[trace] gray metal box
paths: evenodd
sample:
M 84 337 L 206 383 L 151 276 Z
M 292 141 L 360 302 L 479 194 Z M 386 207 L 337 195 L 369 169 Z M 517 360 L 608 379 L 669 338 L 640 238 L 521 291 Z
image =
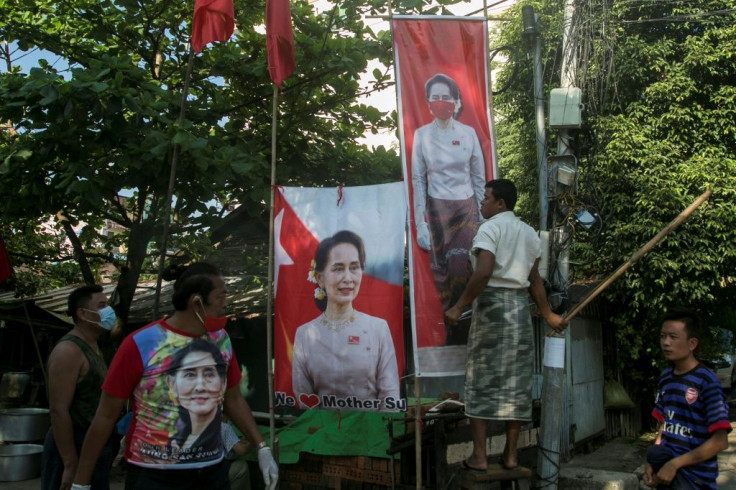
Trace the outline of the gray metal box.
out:
M 549 127 L 552 129 L 576 129 L 581 127 L 581 116 L 583 105 L 581 102 L 581 89 L 574 87 L 552 89 L 550 93 L 549 118 Z

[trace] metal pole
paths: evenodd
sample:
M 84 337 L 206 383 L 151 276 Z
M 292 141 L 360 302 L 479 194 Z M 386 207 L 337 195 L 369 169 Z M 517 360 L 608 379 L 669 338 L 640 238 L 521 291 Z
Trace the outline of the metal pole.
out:
M 538 461 L 539 489 L 556 489 L 558 484 L 561 447 L 561 440 L 565 437 L 565 448 L 570 444 L 563 432 L 563 420 L 568 411 L 564 410 L 565 376 L 566 357 L 565 353 L 567 332 L 545 341 L 553 345 L 558 349 L 548 349 L 546 343 L 543 366 L 542 406 L 540 421 Z M 574 81 L 575 60 L 571 42 L 571 32 L 573 5 L 572 0 L 566 0 L 563 22 L 563 61 L 561 69 L 561 83 L 563 87 L 571 87 Z M 549 278 L 555 284 L 566 286 L 568 273 L 567 269 L 568 251 L 564 250 L 556 257 L 550 257 L 550 263 L 555 262 L 554 274 L 550 273 Z M 561 130 L 558 134 L 558 155 L 572 155 L 568 130 Z M 544 182 L 540 176 L 539 187 L 547 192 L 548 182 L 545 165 Z M 550 245 L 554 246 L 560 237 L 558 233 L 551 233 Z M 548 196 L 545 195 L 545 204 L 548 205 Z M 547 359 L 554 356 L 557 351 L 555 359 Z M 546 207 L 544 217 L 546 222 Z
M 536 123 L 537 158 L 538 180 L 539 206 L 539 231 L 547 231 L 548 199 L 547 181 L 548 183 L 547 170 L 545 124 L 543 88 L 542 75 L 541 44 L 542 44 L 541 38 L 538 31 L 534 38 L 533 68 L 534 76 L 534 95 L 535 101 Z M 535 13 L 535 21 L 538 30 L 538 18 Z

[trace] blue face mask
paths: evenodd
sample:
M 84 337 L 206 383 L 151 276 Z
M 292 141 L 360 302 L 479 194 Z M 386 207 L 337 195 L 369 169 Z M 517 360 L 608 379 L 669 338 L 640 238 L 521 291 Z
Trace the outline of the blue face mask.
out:
M 100 316 L 99 322 L 96 322 L 100 327 L 108 331 L 110 331 L 114 325 L 116 320 L 116 314 L 114 310 L 111 306 L 107 306 L 95 312 Z M 86 310 L 89 311 L 94 311 L 92 310 Z

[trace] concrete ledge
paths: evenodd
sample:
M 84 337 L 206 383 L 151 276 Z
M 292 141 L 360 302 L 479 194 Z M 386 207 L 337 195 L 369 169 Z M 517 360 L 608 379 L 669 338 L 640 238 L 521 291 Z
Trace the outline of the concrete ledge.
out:
M 561 467 L 558 483 L 560 489 L 603 490 L 639 490 L 639 479 L 635 474 L 578 467 Z

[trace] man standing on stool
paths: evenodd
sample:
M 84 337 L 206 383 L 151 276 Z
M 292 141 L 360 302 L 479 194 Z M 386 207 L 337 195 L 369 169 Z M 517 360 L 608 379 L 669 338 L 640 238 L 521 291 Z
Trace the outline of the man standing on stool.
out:
M 501 461 L 503 468 L 512 469 L 518 466 L 517 446 L 520 429 L 524 423 L 531 421 L 533 358 L 532 322 L 527 291 L 531 296 L 547 324 L 556 331 L 563 330 L 567 323 L 562 317 L 553 313 L 548 304 L 538 265 L 541 254 L 541 243 L 535 231 L 516 217 L 513 212 L 517 199 L 517 189 L 510 180 L 498 179 L 486 183 L 484 198 L 481 204 L 481 213 L 484 219 L 473 241 L 470 255 L 474 271 L 463 293 L 456 303 L 445 312 L 445 324 L 455 325 L 465 307 L 473 302 L 473 312 L 468 343 L 468 355 L 465 390 L 465 411 L 470 420 L 473 443 L 473 454 L 462 463 L 466 469 L 486 471 L 487 467 L 486 443 L 488 420 L 501 420 L 505 421 L 506 443 Z
M 718 475 L 717 454 L 728 448 L 728 434 L 731 430 L 725 398 L 720 384 L 714 373 L 700 363 L 694 355 L 699 343 L 699 321 L 695 312 L 682 308 L 673 308 L 661 317 L 660 346 L 665 357 L 672 365 L 664 370 L 660 376 L 655 404 L 652 415 L 661 425 L 655 444 L 648 449 L 644 483 L 650 487 L 673 489 L 716 489 L 716 479 Z

